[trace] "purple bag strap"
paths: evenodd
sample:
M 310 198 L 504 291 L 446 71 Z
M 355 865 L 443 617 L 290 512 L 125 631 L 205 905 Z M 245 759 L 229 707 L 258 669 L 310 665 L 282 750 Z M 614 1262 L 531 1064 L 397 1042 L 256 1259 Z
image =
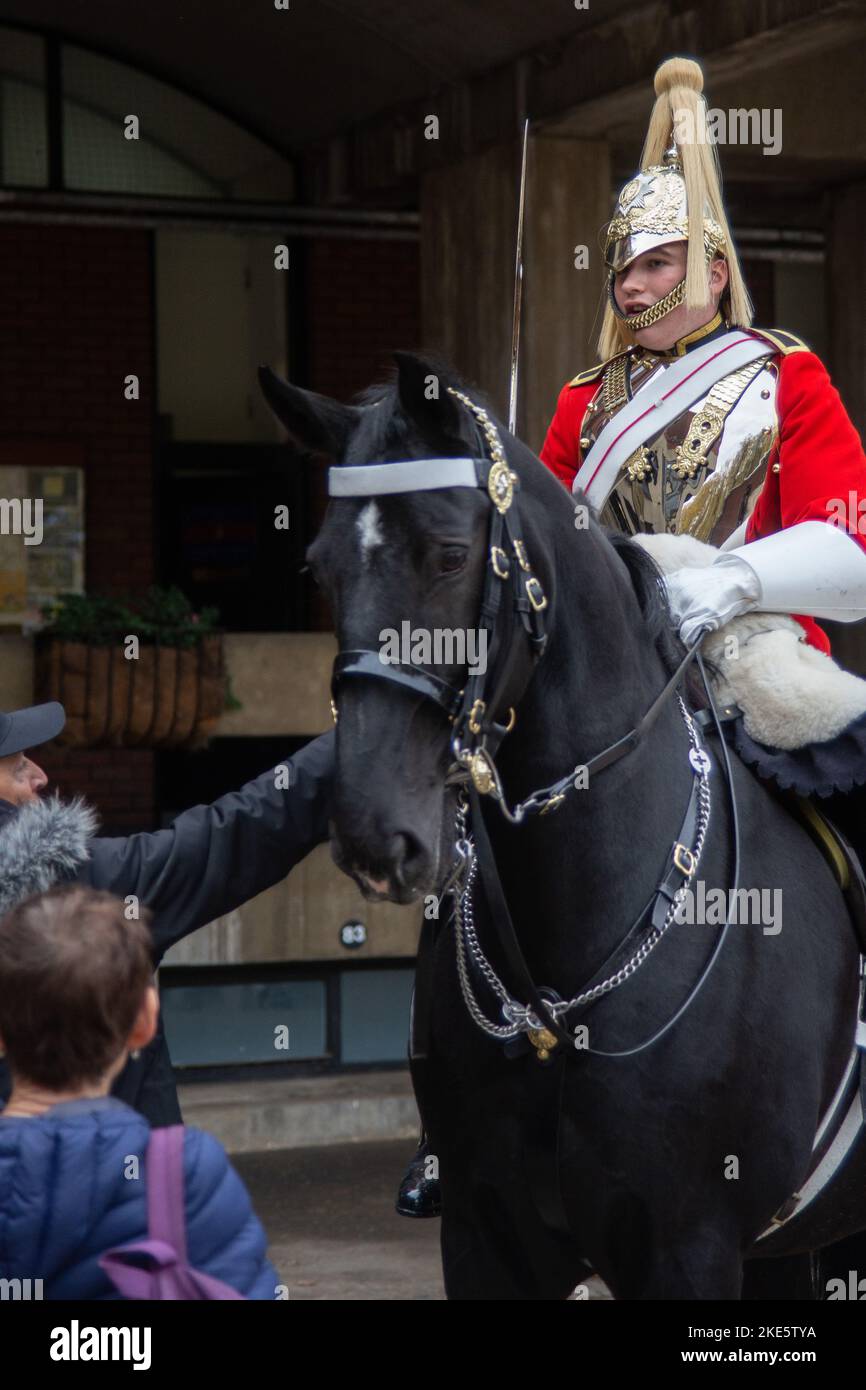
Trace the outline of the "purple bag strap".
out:
M 173 1246 L 177 1253 L 179 1263 L 186 1264 L 188 1259 L 185 1208 L 184 1175 L 184 1142 L 185 1130 L 182 1124 L 152 1130 L 147 1148 L 145 1170 L 149 1238 Z
M 145 1172 L 147 1199 L 148 1239 L 106 1252 L 97 1262 L 125 1298 L 143 1300 L 246 1300 L 244 1295 L 215 1277 L 189 1267 L 185 1209 L 184 1156 L 185 1131 L 183 1124 L 152 1130 L 146 1151 Z M 141 1268 L 140 1257 L 147 1257 L 148 1268 Z

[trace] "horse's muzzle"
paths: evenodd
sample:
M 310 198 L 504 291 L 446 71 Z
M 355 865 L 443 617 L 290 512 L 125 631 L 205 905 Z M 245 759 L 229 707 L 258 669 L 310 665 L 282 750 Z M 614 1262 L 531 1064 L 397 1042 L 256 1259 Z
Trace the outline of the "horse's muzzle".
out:
M 338 834 L 332 842 L 332 855 L 337 866 L 355 880 L 366 899 L 370 901 L 391 901 L 404 905 L 416 901 L 426 892 L 430 892 L 435 881 L 435 865 L 433 857 L 412 831 L 405 829 L 390 834 L 381 845 L 348 842 Z

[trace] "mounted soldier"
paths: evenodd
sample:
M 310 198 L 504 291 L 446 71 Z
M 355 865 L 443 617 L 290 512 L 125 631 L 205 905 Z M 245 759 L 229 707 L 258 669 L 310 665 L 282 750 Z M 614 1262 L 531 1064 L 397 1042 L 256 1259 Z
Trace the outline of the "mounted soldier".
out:
M 690 59 L 674 58 L 661 65 L 655 76 L 656 99 L 638 172 L 622 188 L 606 234 L 607 300 L 598 347 L 602 361 L 563 386 L 540 456 L 553 473 L 613 529 L 640 537 L 662 568 L 673 618 L 685 645 L 747 613 L 792 614 L 789 627 L 807 647 L 800 664 L 804 677 L 830 678 L 830 702 L 840 692 L 836 722 L 812 732 L 822 776 L 798 785 L 787 763 L 783 772 L 801 793 L 847 791 L 866 780 L 866 722 L 852 722 L 866 707 L 866 685 L 840 672 L 829 659 L 830 644 L 816 617 L 851 623 L 866 616 L 866 539 L 859 519 L 866 506 L 866 460 L 861 441 L 821 361 L 791 332 L 752 328 L 752 309 L 723 204 L 716 148 L 709 140 L 701 68 Z M 782 736 L 751 739 L 740 723 L 737 750 L 762 775 L 778 772 L 778 764 L 763 745 L 781 746 Z M 849 797 L 834 797 L 831 810 L 866 856 L 866 820 Z M 791 688 L 798 690 L 796 663 L 789 662 Z M 684 537 L 710 544 L 715 552 L 678 540 Z M 833 736 L 846 732 L 844 752 Z
M 866 559 L 856 500 L 866 497 L 866 458 L 856 432 L 823 365 L 801 340 L 788 332 L 751 329 L 752 310 L 723 206 L 715 148 L 708 140 L 701 68 L 690 60 L 675 58 L 661 65 L 655 77 L 656 98 L 639 171 L 621 190 L 606 237 L 607 301 L 599 344 L 601 362 L 564 386 L 541 453 L 542 460 L 574 493 L 583 492 L 604 523 L 629 534 L 687 534 L 724 549 L 712 566 L 681 569 L 666 579 L 672 611 L 685 644 L 739 614 L 756 610 L 794 613 L 810 645 L 829 653 L 829 641 L 814 618 L 854 621 L 866 615 Z

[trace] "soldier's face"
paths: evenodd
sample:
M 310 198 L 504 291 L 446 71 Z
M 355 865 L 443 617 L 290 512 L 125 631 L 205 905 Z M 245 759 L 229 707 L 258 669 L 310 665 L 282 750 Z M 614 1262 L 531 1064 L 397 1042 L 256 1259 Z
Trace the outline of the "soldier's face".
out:
M 687 242 L 673 242 L 648 250 L 640 255 L 615 277 L 614 294 L 620 309 L 631 314 L 650 307 L 667 294 L 682 280 L 686 272 Z M 684 303 L 671 311 L 656 324 L 634 333 L 639 344 L 652 350 L 664 351 L 672 347 L 677 340 L 703 326 L 715 316 L 719 300 L 728 280 L 727 265 L 723 258 L 717 258 L 711 263 L 709 279 L 709 300 L 705 307 L 689 309 Z
M 0 799 L 17 806 L 36 800 L 42 788 L 47 785 L 48 779 L 44 771 L 23 752 L 0 758 Z

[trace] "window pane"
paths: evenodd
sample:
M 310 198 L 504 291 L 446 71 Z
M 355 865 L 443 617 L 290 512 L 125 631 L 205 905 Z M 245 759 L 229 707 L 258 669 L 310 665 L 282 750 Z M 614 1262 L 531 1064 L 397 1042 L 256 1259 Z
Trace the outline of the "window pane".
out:
M 149 139 L 128 140 L 124 139 L 122 122 L 88 110 L 74 101 L 63 100 L 64 184 L 70 190 L 91 190 L 172 196 L 217 197 L 220 190 Z
M 256 197 L 282 199 L 291 196 L 292 167 L 248 132 L 182 91 L 123 64 L 66 44 L 62 51 L 64 184 L 71 190 L 211 198 Z M 127 138 L 130 117 L 137 118 L 137 138 Z
M 173 1064 L 183 1066 L 295 1061 L 326 1056 L 326 1006 L 324 982 L 318 980 L 233 983 L 190 986 L 170 984 L 163 980 L 161 999 L 167 1037 Z
M 341 975 L 341 1060 L 347 1063 L 405 1061 L 407 1056 L 411 992 L 414 981 L 414 969 L 344 971 Z
M 48 180 L 48 153 L 46 107 L 44 84 L 44 53 L 42 39 L 38 36 L 0 28 L 0 183 L 6 186 L 45 187 Z

